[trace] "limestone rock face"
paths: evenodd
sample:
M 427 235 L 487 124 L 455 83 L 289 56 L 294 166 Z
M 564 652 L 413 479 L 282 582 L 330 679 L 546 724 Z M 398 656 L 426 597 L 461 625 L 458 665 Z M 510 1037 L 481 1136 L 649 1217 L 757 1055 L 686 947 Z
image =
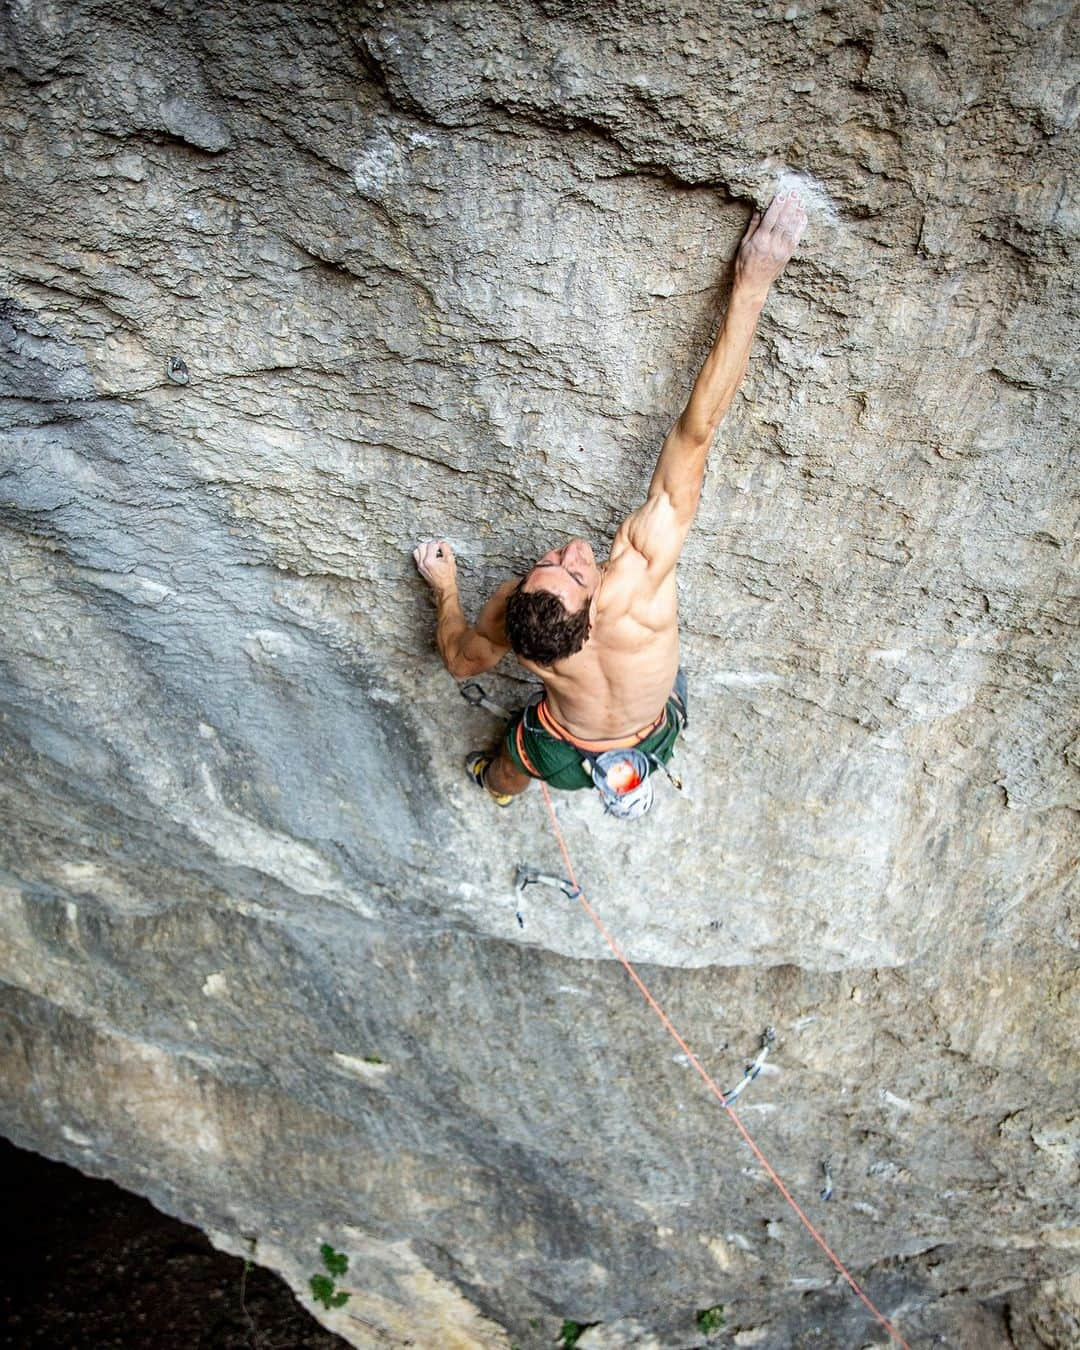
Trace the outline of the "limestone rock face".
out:
M 643 495 L 663 435 L 680 411 L 722 313 L 727 265 L 753 206 L 797 180 L 812 207 L 807 238 L 768 301 L 744 386 L 716 440 L 701 508 L 679 571 L 691 723 L 675 762 L 687 785 L 633 825 L 605 817 L 591 792 L 558 797 L 558 812 L 585 892 L 697 1056 L 729 1088 L 771 1025 L 778 1043 L 739 1109 L 762 1149 L 871 1298 L 913 1345 L 1066 1346 L 1077 1330 L 1078 689 L 1075 448 L 1076 34 L 1070 6 L 1058 3 L 705 5 L 104 3 L 31 0 L 3 12 L 0 474 L 0 1128 L 17 1142 L 123 1183 L 285 1274 L 306 1301 L 322 1240 L 349 1254 L 348 1304 L 322 1316 L 355 1346 L 541 1347 L 576 1322 L 580 1348 L 882 1344 L 887 1336 L 811 1240 L 576 904 L 532 888 L 515 920 L 514 865 L 564 868 L 536 788 L 502 814 L 464 780 L 463 754 L 497 735 L 497 719 L 462 703 L 435 650 L 433 607 L 410 550 L 432 534 L 455 544 L 466 608 L 570 534 L 603 547 Z M 486 684 L 513 707 L 533 686 L 509 661 Z

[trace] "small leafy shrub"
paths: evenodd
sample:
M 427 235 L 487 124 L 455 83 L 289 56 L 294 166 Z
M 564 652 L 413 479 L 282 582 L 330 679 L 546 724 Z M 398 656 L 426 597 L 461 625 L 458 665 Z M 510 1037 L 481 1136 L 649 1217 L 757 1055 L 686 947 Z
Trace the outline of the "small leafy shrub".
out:
M 704 1335 L 710 1335 L 714 1332 L 720 1330 L 725 1324 L 724 1305 L 716 1305 L 710 1308 L 699 1311 L 696 1318 L 698 1328 Z
M 310 1285 L 314 1299 L 329 1309 L 342 1306 L 351 1295 L 343 1290 L 336 1290 L 334 1277 L 344 1275 L 348 1266 L 348 1258 L 344 1253 L 338 1252 L 329 1243 L 321 1243 L 320 1252 L 324 1266 L 330 1272 L 329 1276 L 318 1272 L 310 1278 Z

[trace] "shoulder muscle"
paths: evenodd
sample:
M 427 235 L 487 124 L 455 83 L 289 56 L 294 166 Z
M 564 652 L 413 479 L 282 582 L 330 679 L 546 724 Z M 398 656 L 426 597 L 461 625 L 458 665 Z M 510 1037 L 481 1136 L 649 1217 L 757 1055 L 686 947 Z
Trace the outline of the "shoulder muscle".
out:
M 666 492 L 654 490 L 643 504 L 624 521 L 617 532 L 611 549 L 611 559 L 614 564 L 626 551 L 631 551 L 644 560 L 645 568 L 652 582 L 657 583 L 673 571 L 689 530 L 691 522 L 684 511 L 679 511 Z

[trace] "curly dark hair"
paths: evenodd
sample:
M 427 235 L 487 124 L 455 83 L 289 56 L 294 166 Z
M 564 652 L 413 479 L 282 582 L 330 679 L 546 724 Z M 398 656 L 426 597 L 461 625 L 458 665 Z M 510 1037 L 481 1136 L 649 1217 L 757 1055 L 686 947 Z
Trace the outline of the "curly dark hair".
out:
M 523 592 L 524 577 L 507 599 L 505 615 L 506 632 L 512 648 L 516 654 L 539 665 L 549 667 L 579 651 L 584 645 L 590 630 L 589 603 L 587 599 L 578 612 L 569 613 L 558 597 L 546 590 Z

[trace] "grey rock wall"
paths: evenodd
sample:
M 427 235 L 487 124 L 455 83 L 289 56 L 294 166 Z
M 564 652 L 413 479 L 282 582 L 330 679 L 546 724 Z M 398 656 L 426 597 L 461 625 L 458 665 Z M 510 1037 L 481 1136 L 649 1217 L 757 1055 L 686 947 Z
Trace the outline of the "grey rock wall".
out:
M 467 606 L 562 537 L 584 533 L 600 551 L 643 494 L 662 436 L 680 409 L 721 314 L 727 264 L 753 205 L 797 179 L 813 205 L 806 241 L 769 300 L 743 390 L 716 441 L 702 505 L 679 575 L 692 724 L 676 762 L 688 786 L 635 826 L 606 819 L 588 793 L 560 797 L 558 809 L 586 893 L 711 1073 L 730 1086 L 771 1024 L 779 1042 L 740 1113 L 815 1223 L 911 1345 L 1069 1346 L 1077 1330 L 1077 837 L 1076 115 L 1075 18 L 1067 5 L 770 5 L 52 3 L 36 0 L 3 11 L 0 524 L 0 1129 L 20 1143 L 121 1182 L 287 1276 L 305 1301 L 322 1239 L 350 1253 L 350 1302 L 323 1318 L 355 1345 L 540 1347 L 579 1322 L 582 1348 L 703 1345 L 697 1312 L 724 1305 L 718 1345 L 883 1345 L 885 1333 L 835 1276 L 579 910 L 553 893 L 528 892 L 519 928 L 511 887 L 515 863 L 562 867 L 536 789 L 501 815 L 465 783 L 460 762 L 498 723 L 461 702 L 433 647 L 433 608 L 409 557 L 417 538 L 440 533 L 456 544 Z M 508 705 L 531 687 L 509 662 L 487 684 Z

